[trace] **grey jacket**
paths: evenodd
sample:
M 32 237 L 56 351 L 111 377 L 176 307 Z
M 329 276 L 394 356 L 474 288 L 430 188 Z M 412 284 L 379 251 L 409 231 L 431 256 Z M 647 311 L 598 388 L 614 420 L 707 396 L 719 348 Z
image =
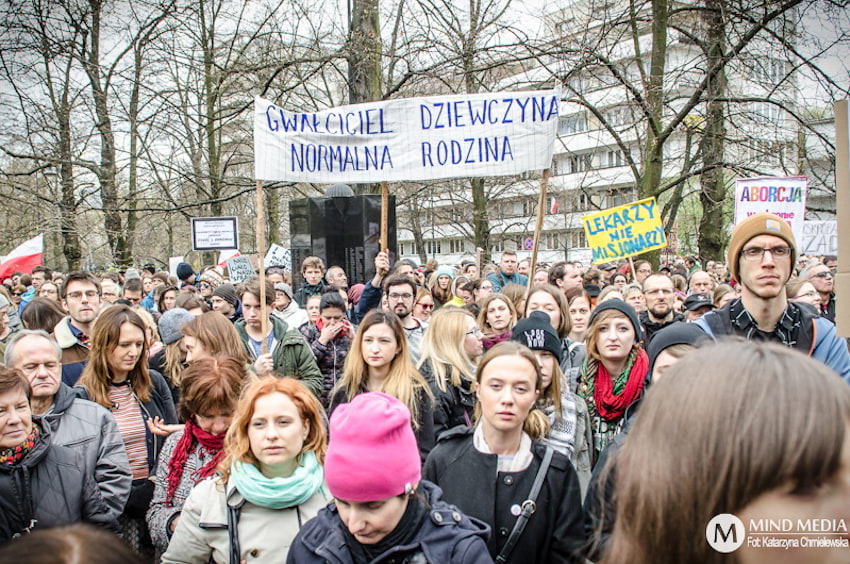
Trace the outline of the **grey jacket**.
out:
M 129 495 L 132 478 L 124 443 L 112 414 L 101 406 L 93 402 L 76 397 L 72 388 L 62 383 L 54 399 L 54 403 L 51 409 L 44 417 L 51 427 L 53 444 L 72 448 L 82 455 L 85 472 L 94 478 L 101 495 L 112 516 L 117 519 L 122 513 Z
M 117 532 L 117 523 L 99 493 L 93 477 L 84 471 L 81 453 L 73 449 L 51 444 L 50 425 L 37 416 L 32 419 L 41 431 L 41 435 L 32 450 L 18 464 L 0 464 L 0 543 L 5 541 L 32 528 L 39 529 L 73 524 L 82 521 L 105 526 Z

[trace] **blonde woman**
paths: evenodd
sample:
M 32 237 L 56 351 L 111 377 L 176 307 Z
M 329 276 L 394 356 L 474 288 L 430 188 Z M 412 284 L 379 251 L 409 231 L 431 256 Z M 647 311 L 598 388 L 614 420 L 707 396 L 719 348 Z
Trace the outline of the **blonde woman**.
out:
M 269 378 L 256 380 L 242 393 L 225 440 L 225 458 L 219 467 L 220 475 L 207 478 L 194 488 L 184 504 L 177 527 L 162 559 L 162 563 L 212 562 L 238 564 L 245 561 L 257 564 L 283 562 L 299 530 L 331 500 L 324 488 L 322 467 L 327 443 L 323 411 L 317 397 L 295 378 Z
M 482 303 L 478 321 L 484 335 L 483 343 L 485 351 L 502 342 L 510 340 L 511 332 L 517 321 L 517 312 L 512 301 L 503 294 L 494 294 L 485 299 Z
M 445 308 L 435 312 L 423 340 L 422 355 L 417 367 L 430 386 L 435 399 L 434 414 L 434 428 L 436 436 L 458 425 L 472 425 L 474 418 L 474 398 L 472 389 L 475 373 L 475 363 L 483 351 L 482 334 L 474 316 L 466 310 L 455 308 Z
M 409 355 L 406 336 L 400 320 L 394 313 L 381 310 L 372 310 L 361 321 L 352 343 L 344 366 L 342 378 L 337 382 L 330 404 L 329 417 L 340 404 L 347 403 L 361 393 L 379 391 L 395 397 L 407 406 L 411 413 L 412 423 L 423 461 L 434 444 L 433 397 L 427 383 L 416 369 Z

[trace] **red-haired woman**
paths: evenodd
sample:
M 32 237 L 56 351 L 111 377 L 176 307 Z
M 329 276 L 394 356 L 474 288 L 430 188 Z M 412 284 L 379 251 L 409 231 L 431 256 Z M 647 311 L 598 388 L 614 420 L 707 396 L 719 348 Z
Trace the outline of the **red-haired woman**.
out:
M 225 441 L 225 459 L 219 467 L 222 475 L 204 480 L 195 487 L 184 504 L 180 519 L 162 562 L 166 563 L 205 562 L 283 562 L 300 528 L 326 505 L 330 498 L 323 485 L 323 464 L 327 441 L 323 410 L 316 396 L 295 378 L 264 378 L 251 383 L 242 394 Z
M 244 362 L 228 357 L 220 356 L 193 362 L 183 374 L 181 403 L 178 410 L 182 419 L 186 421 L 184 428 L 170 435 L 166 440 L 159 457 L 152 502 L 147 514 L 147 521 L 153 542 L 159 551 L 165 550 L 179 520 L 183 505 L 190 492 L 198 482 L 214 474 L 224 455 L 223 445 L 226 432 L 229 428 L 243 384 L 248 378 Z

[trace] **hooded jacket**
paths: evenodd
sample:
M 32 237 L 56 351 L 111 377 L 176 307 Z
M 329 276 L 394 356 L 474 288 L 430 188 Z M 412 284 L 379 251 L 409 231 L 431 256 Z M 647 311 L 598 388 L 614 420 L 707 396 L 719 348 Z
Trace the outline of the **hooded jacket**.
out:
M 275 316 L 270 316 L 269 318 L 276 344 L 272 353 L 274 369 L 281 377 L 291 376 L 300 380 L 320 399 L 323 388 L 323 379 L 315 358 L 302 334 L 296 329 L 292 329 L 281 319 Z M 250 357 L 256 359 L 254 351 L 249 342 L 249 337 L 245 328 L 246 323 L 243 318 L 235 323 L 235 327 Z
M 434 396 L 434 431 L 437 438 L 443 433 L 457 426 L 472 425 L 475 418 L 474 414 L 475 400 L 473 389 L 473 383 L 461 375 L 462 386 L 455 386 L 448 382 L 445 391 L 441 390 L 435 379 L 431 359 L 426 359 L 418 369 L 429 385 Z M 450 367 L 449 370 L 453 371 L 455 369 Z
M 423 467 L 423 478 L 433 482 L 444 490 L 444 500 L 455 505 L 468 515 L 486 522 L 494 530 L 487 547 L 494 558 L 502 549 L 516 521 L 513 508 L 520 505 L 527 499 L 547 448 L 536 441 L 532 442 L 533 461 L 526 469 L 518 472 L 501 472 L 497 471 L 498 455 L 479 452 L 473 445 L 473 428 L 460 427 L 443 434 L 436 448 L 431 452 Z M 536 502 L 536 509 L 514 548 L 508 562 L 520 563 L 533 562 L 537 564 L 568 562 L 579 564 L 583 562 L 584 532 L 579 481 L 569 460 L 562 454 L 555 452 Z
M 422 480 L 418 489 L 424 497 L 429 508 L 416 536 L 410 543 L 394 547 L 373 560 L 373 564 L 383 563 L 436 564 L 483 564 L 492 562 L 486 544 L 490 531 L 488 526 L 481 521 L 468 517 L 441 499 L 442 493 L 439 487 Z M 335 504 L 330 504 L 302 528 L 290 549 L 287 559 L 287 564 L 318 563 L 348 564 L 353 562 L 343 531 L 344 527 Z
M 74 524 L 81 521 L 105 526 L 117 532 L 117 524 L 113 513 L 104 500 L 92 474 L 86 471 L 81 453 L 69 448 L 51 444 L 50 425 L 35 415 L 32 422 L 39 427 L 41 433 L 34 447 L 19 463 L 13 464 L 0 463 L 0 543 L 31 530 Z
M 86 473 L 94 477 L 104 501 L 115 518 L 121 515 L 129 495 L 132 478 L 124 443 L 112 414 L 100 405 L 90 401 L 77 398 L 72 388 L 61 383 L 51 410 L 43 418 L 51 427 L 53 444 L 71 448 L 79 452 L 82 456 Z

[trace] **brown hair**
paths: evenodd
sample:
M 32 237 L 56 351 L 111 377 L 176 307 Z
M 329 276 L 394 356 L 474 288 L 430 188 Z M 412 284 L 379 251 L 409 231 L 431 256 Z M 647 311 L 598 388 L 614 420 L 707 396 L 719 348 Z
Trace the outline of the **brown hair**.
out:
M 669 376 L 656 383 L 643 402 L 636 422 L 610 470 L 616 477 L 617 497 L 615 527 L 602 563 L 698 562 L 705 563 L 728 562 L 728 556 L 714 551 L 705 541 L 706 525 L 714 515 L 741 511 L 761 495 L 780 488 L 791 487 L 791 493 L 805 492 L 826 482 L 839 471 L 850 418 L 850 387 L 822 363 L 779 345 L 737 340 L 696 349 L 670 368 Z
M 96 288 L 98 295 L 101 295 L 101 285 L 99 280 L 90 273 L 81 271 L 75 271 L 68 274 L 59 289 L 59 297 L 64 300 L 67 296 L 67 287 L 73 282 L 83 282 L 93 284 Z
M 528 297 L 525 306 L 524 316 L 528 318 L 528 304 L 531 300 L 531 296 L 539 292 L 544 292 L 551 296 L 557 303 L 560 313 L 560 322 L 558 327 L 554 327 L 560 337 L 564 338 L 568 336 L 571 330 L 571 320 L 569 315 L 568 306 L 564 293 L 557 288 L 548 284 L 533 286 L 528 293 Z
M 585 354 L 586 354 L 585 361 L 586 368 L 583 373 L 590 375 L 596 375 L 598 364 L 602 359 L 598 349 L 598 334 L 599 325 L 608 320 L 619 317 L 630 321 L 626 314 L 615 309 L 601 311 L 598 315 L 593 316 L 585 332 L 586 343 Z M 631 354 L 641 347 L 640 341 L 636 341 L 632 346 Z M 640 335 L 636 333 L 636 339 L 639 339 Z M 633 327 L 636 332 L 640 329 Z
M 30 384 L 26 377 L 17 369 L 0 365 L 0 395 L 12 391 L 23 391 L 29 401 L 32 392 Z
M 175 292 L 175 303 L 174 307 L 176 308 L 176 298 L 179 293 L 179 289 L 175 286 L 170 286 L 167 285 L 163 286 L 158 286 L 155 291 L 157 308 L 160 313 L 165 313 L 164 302 L 165 294 L 171 291 Z
M 212 358 L 199 360 L 190 364 L 183 374 L 180 402 L 178 406 L 178 414 L 181 420 L 187 420 L 196 415 L 205 415 L 217 412 L 233 412 L 236 406 L 243 386 L 249 377 L 244 363 L 234 358 L 219 355 Z
M 801 289 L 803 285 L 807 283 L 811 284 L 811 280 L 805 278 L 795 277 L 792 276 L 785 285 L 786 298 L 790 300 L 794 299 Z
M 502 287 L 501 291 L 499 293 L 508 298 L 513 304 L 515 309 L 519 312 L 521 303 L 526 300 L 526 287 L 518 284 L 511 283 Z
M 316 268 L 322 271 L 322 273 L 325 273 L 325 266 L 321 258 L 314 256 L 308 256 L 302 261 L 301 270 L 302 275 L 307 268 Z
M 204 312 L 210 311 L 210 309 L 207 305 L 206 302 L 191 292 L 180 292 L 177 297 L 175 303 L 175 308 L 182 308 L 188 310 L 199 308 Z
M 518 356 L 528 361 L 533 367 L 536 374 L 535 389 L 538 393 L 542 393 L 542 374 L 540 366 L 534 353 L 527 346 L 515 341 L 505 341 L 495 345 L 483 355 L 479 363 L 476 375 L 476 385 L 480 386 L 485 368 L 495 359 L 504 356 Z M 535 441 L 543 438 L 549 433 L 549 426 L 548 419 L 544 413 L 535 407 L 531 409 L 523 424 L 523 430 Z M 476 420 L 480 419 L 481 415 L 480 403 L 476 400 L 475 411 Z
M 717 284 L 714 289 L 712 296 L 712 300 L 715 306 L 718 306 L 718 302 L 726 295 L 730 293 L 735 293 L 735 289 L 731 286 L 727 284 Z M 787 285 L 786 290 L 787 292 Z
M 30 533 L 13 539 L 3 546 L 4 558 L 11 562 L 25 562 L 41 564 L 79 564 L 85 562 L 96 562 L 100 564 L 143 564 L 143 560 L 118 536 L 98 527 L 81 523 L 75 525 L 45 529 L 37 529 Z
M 228 480 L 233 463 L 237 461 L 258 465 L 258 461 L 252 452 L 247 430 L 254 413 L 254 407 L 258 398 L 269 394 L 280 393 L 286 395 L 295 405 L 303 422 L 309 425 L 308 435 L 304 442 L 300 455 L 309 451 L 314 452 L 320 464 L 323 463 L 327 445 L 327 437 L 324 420 L 324 411 L 316 396 L 299 381 L 290 377 L 267 377 L 258 379 L 245 387 L 238 402 L 232 422 L 225 439 L 225 457 L 219 467 L 222 475 L 220 483 L 225 484 Z
M 487 311 L 490 304 L 494 301 L 498 300 L 503 302 L 507 305 L 511 315 L 511 320 L 507 329 L 511 331 L 517 322 L 517 311 L 512 300 L 502 293 L 497 293 L 489 296 L 482 301 L 481 306 L 481 310 L 478 317 L 478 322 L 485 334 L 492 334 L 491 332 L 492 328 L 487 321 Z
M 78 382 L 87 392 L 90 400 L 108 409 L 113 407 L 109 394 L 109 388 L 113 377 L 109 363 L 109 357 L 118 345 L 122 326 L 128 323 L 136 327 L 142 332 L 143 344 L 136 364 L 127 376 L 132 389 L 142 403 L 150 400 L 153 386 L 148 369 L 147 341 L 144 322 L 130 307 L 123 305 L 114 305 L 103 310 L 95 322 L 91 343 L 89 359 Z
M 238 286 L 237 291 L 237 297 L 242 301 L 245 294 L 250 294 L 254 296 L 259 303 L 260 299 L 260 281 L 259 277 L 253 277 Z M 265 301 L 267 306 L 271 306 L 274 302 L 275 296 L 274 284 L 268 279 L 264 277 L 265 293 Z
M 207 312 L 185 324 L 182 328 L 183 335 L 192 337 L 200 341 L 205 349 L 214 355 L 222 355 L 234 358 L 243 363 L 249 363 L 249 358 L 245 346 L 233 324 L 224 316 L 217 311 Z
M 55 299 L 37 297 L 30 301 L 24 309 L 20 317 L 23 324 L 27 329 L 52 331 L 66 315 L 60 307 L 59 303 Z

